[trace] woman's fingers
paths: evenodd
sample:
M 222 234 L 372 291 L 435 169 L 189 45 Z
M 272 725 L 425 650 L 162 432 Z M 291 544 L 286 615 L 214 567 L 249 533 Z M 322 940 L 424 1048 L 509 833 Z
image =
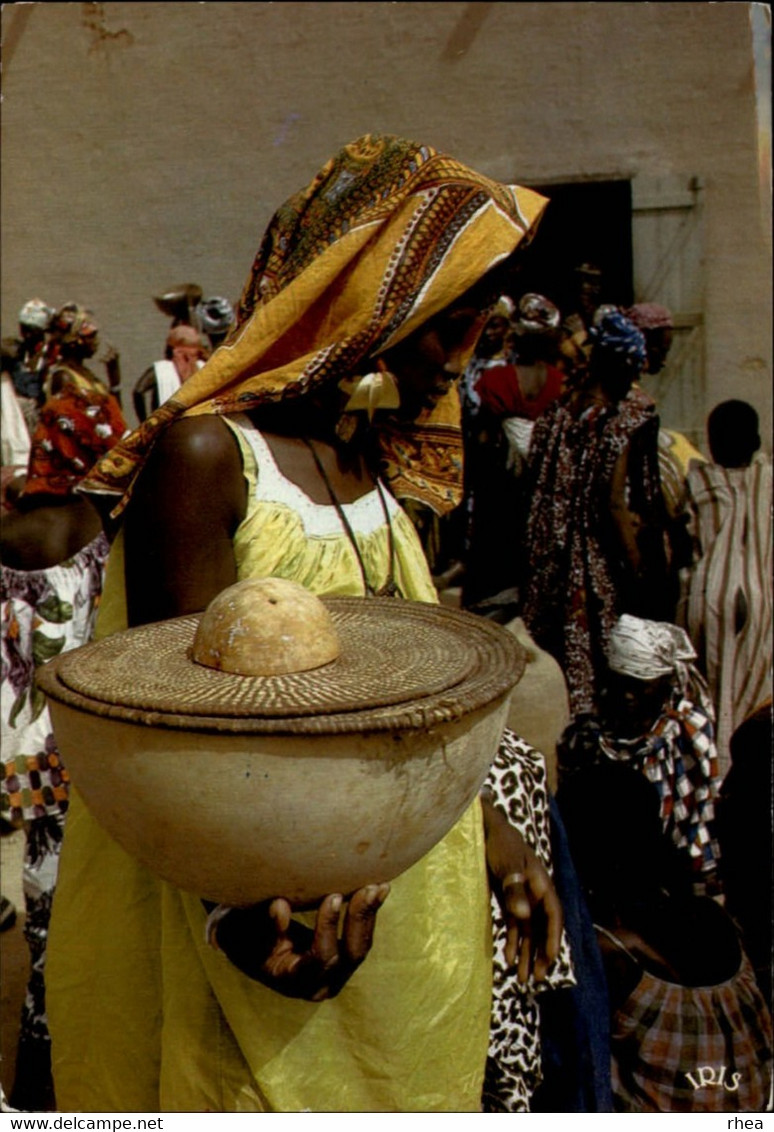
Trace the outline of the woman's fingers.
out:
M 278 898 L 248 909 L 233 909 L 218 922 L 218 943 L 231 962 L 245 974 L 289 997 L 316 1001 L 335 996 L 368 954 L 372 946 L 376 914 L 389 893 L 389 884 L 376 884 L 360 890 L 351 898 L 343 924 L 341 914 L 345 898 L 340 894 L 329 894 L 319 905 L 313 930 L 293 918 L 291 904 L 286 898 Z
M 532 937 L 531 928 L 528 922 L 521 934 L 518 958 L 518 980 L 523 984 L 527 983 L 531 972 L 533 956 L 532 949 Z
M 527 875 L 523 872 L 514 872 L 505 877 L 502 883 L 503 892 L 505 899 L 507 911 L 520 920 L 529 920 L 531 913 L 531 904 L 527 890 Z
M 515 966 L 520 940 L 520 932 L 518 923 L 509 918 L 506 920 L 506 937 L 504 953 L 506 963 L 509 968 Z
M 539 965 L 536 969 L 536 977 L 544 978 L 548 968 L 559 954 L 563 924 L 563 912 L 558 895 L 545 868 L 538 861 L 530 880 L 530 888 L 536 907 L 540 909 L 541 929 L 539 955 Z
M 547 921 L 545 954 L 548 966 L 559 956 L 563 924 L 563 913 L 560 900 L 553 886 L 550 884 L 543 901 Z
M 376 914 L 389 893 L 389 884 L 369 886 L 355 893 L 349 902 L 340 939 L 339 923 L 343 897 L 337 894 L 326 897 L 319 909 L 316 922 L 313 948 L 301 961 L 304 979 L 308 981 L 311 990 L 305 996 L 316 1002 L 335 996 L 367 955 L 372 945 Z
M 287 900 L 283 898 L 277 898 L 271 902 L 268 912 L 270 917 L 274 924 L 278 938 L 283 937 L 287 934 L 291 918 L 291 907 Z
M 525 873 L 508 874 L 502 883 L 506 924 L 505 960 L 509 966 L 517 966 L 518 981 L 526 982 L 530 974 L 539 982 L 546 978 L 549 968 L 559 953 L 563 920 L 561 905 L 548 873 L 536 857 L 532 855 L 526 866 Z
M 351 898 L 346 916 L 342 941 L 344 955 L 348 961 L 358 966 L 366 957 L 372 945 L 377 913 L 388 896 L 390 889 L 389 884 L 384 883 L 379 885 L 372 885 L 357 891 Z
M 508 966 L 514 966 L 522 953 L 525 934 L 529 929 L 531 914 L 531 907 L 525 884 L 525 875 L 520 872 L 510 874 L 504 878 L 502 884 L 507 928 L 506 932 L 505 959 Z
M 338 932 L 340 913 L 343 901 L 341 894 L 332 894 L 326 896 L 319 908 L 316 920 L 312 954 L 323 970 L 327 970 L 339 961 L 339 945 Z

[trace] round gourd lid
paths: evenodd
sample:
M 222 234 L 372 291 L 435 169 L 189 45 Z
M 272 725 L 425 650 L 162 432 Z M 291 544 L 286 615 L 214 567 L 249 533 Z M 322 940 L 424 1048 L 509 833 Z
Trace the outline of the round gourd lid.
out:
M 339 655 L 308 671 L 263 675 L 246 675 L 214 669 L 195 662 L 191 653 L 201 615 L 187 616 L 127 630 L 59 656 L 38 670 L 38 683 L 46 694 L 79 710 L 152 726 L 208 731 L 300 733 L 325 733 L 430 727 L 484 706 L 510 691 L 524 671 L 523 651 L 514 637 L 499 625 L 469 613 L 437 605 L 390 598 L 322 598 L 339 639 Z

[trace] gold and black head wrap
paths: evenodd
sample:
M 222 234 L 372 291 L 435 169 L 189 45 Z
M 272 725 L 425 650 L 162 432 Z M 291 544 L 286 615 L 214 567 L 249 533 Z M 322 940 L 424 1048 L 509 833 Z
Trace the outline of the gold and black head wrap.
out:
M 433 149 L 392 136 L 366 135 L 343 149 L 325 165 L 307 188 L 294 195 L 276 212 L 264 236 L 237 308 L 236 328 L 196 375 L 96 466 L 83 487 L 93 492 L 110 492 L 125 498 L 159 431 L 179 416 L 242 411 L 313 393 L 356 372 L 361 363 L 400 341 L 475 284 L 488 270 L 507 257 L 533 229 L 547 202 L 531 190 L 495 182 Z M 454 391 L 413 423 L 387 419 L 377 425 L 383 457 L 383 473 L 397 495 L 419 499 L 441 514 L 459 502 L 461 455 L 458 397 Z

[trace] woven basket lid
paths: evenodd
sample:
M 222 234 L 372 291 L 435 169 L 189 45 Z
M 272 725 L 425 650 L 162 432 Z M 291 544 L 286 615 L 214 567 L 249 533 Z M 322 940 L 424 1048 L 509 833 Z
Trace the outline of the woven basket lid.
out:
M 85 712 L 142 724 L 188 730 L 245 733 L 336 733 L 374 730 L 421 729 L 457 719 L 509 692 L 524 672 L 524 652 L 514 637 L 500 626 L 475 615 L 437 605 L 390 598 L 341 598 L 323 598 L 340 638 L 341 652 L 335 660 L 311 671 L 273 676 L 244 676 L 207 668 L 192 661 L 191 648 L 199 616 L 187 616 L 127 630 L 61 655 L 37 670 L 39 687 L 53 699 Z

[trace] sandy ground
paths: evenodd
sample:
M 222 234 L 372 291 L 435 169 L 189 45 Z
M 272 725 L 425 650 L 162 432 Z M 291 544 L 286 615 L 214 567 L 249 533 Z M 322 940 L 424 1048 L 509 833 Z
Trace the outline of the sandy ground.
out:
M 17 919 L 13 927 L 0 934 L 0 1081 L 7 1099 L 13 1085 L 20 1014 L 28 973 L 29 956 L 23 934 L 22 866 L 24 847 L 24 833 L 20 831 L 0 837 L 0 883 L 2 894 L 13 902 L 17 911 Z

